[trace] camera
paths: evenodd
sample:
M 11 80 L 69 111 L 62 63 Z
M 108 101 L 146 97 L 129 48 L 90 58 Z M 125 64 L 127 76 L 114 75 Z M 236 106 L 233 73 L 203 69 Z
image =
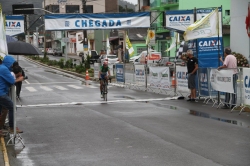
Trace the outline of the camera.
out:
M 25 75 L 24 80 L 28 79 L 28 76 L 26 76 Z

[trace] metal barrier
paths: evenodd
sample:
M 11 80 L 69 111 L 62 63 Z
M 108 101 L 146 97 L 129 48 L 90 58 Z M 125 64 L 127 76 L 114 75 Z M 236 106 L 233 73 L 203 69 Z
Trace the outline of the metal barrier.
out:
M 163 66 L 151 65 L 136 65 L 129 63 L 124 64 L 124 82 L 115 82 L 116 85 L 127 88 L 132 89 L 145 91 L 172 96 L 177 96 L 179 95 L 187 97 L 190 93 L 189 89 L 187 87 L 187 66 L 178 65 L 174 66 L 174 71 L 172 72 L 176 74 L 170 78 L 175 80 L 177 85 L 171 85 L 169 89 L 157 88 L 151 86 L 149 82 L 151 76 L 149 70 L 150 67 L 161 67 Z M 231 101 L 225 104 L 225 93 L 221 90 L 215 90 L 212 86 L 212 75 L 216 68 L 199 68 L 197 74 L 197 79 L 196 83 L 197 95 L 199 99 L 204 98 L 204 103 L 208 105 L 211 100 L 213 108 L 216 104 L 218 109 L 222 105 L 227 104 L 231 106 Z M 231 110 L 231 112 L 236 110 L 236 108 L 241 107 L 240 114 L 248 105 L 244 101 L 245 95 L 244 97 L 243 84 L 244 79 L 243 72 L 243 68 L 237 68 L 238 72 L 238 76 L 237 83 L 234 88 L 235 93 L 230 93 L 237 95 L 237 101 L 235 106 Z M 233 69 L 222 69 L 225 70 L 235 70 Z M 249 91 L 249 101 L 250 99 L 250 90 Z M 232 96 L 229 97 L 232 99 Z M 250 69 L 248 68 L 250 73 Z M 140 74 L 137 73 L 140 72 Z M 249 78 L 250 80 L 250 74 Z M 169 66 L 164 66 L 167 67 Z M 139 77 L 139 82 L 138 80 Z M 250 88 L 250 84 L 249 87 Z

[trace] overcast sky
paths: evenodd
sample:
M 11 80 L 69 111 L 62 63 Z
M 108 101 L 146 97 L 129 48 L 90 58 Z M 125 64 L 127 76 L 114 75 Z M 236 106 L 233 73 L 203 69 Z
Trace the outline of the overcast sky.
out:
M 138 2 L 138 0 L 123 0 L 129 2 L 133 4 L 137 4 Z

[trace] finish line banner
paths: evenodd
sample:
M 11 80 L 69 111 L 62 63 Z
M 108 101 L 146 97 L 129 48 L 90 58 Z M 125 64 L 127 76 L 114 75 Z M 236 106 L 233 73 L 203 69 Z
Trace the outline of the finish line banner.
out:
M 234 93 L 233 82 L 233 75 L 234 71 L 232 70 L 222 70 L 212 69 L 210 75 L 210 80 L 212 88 L 217 91 L 230 93 Z
M 124 13 L 102 14 L 61 14 L 45 15 L 45 30 L 81 30 L 86 29 L 90 30 L 101 29 L 116 29 L 137 28 L 146 28 L 150 27 L 150 13 L 148 12 L 142 12 L 138 13 Z

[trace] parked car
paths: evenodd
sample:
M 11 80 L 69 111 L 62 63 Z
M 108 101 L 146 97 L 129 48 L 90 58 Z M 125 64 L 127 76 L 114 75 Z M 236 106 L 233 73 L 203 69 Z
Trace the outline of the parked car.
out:
M 44 48 L 43 47 L 39 47 L 39 49 L 43 54 L 44 52 Z
M 54 49 L 53 52 L 53 56 L 58 56 L 56 55 L 62 56 L 62 50 L 58 48 L 56 49 Z
M 53 55 L 53 49 L 51 48 L 47 48 L 47 54 L 52 55 Z
M 102 65 L 104 61 L 108 61 L 108 64 L 112 64 L 119 63 L 119 61 L 117 55 L 109 54 L 111 55 L 108 55 L 104 54 L 100 56 L 98 60 L 98 63 L 99 61 Z
M 135 63 L 134 62 L 138 61 L 139 57 L 140 59 L 140 54 L 137 55 L 132 57 L 129 59 L 130 64 L 131 63 Z

